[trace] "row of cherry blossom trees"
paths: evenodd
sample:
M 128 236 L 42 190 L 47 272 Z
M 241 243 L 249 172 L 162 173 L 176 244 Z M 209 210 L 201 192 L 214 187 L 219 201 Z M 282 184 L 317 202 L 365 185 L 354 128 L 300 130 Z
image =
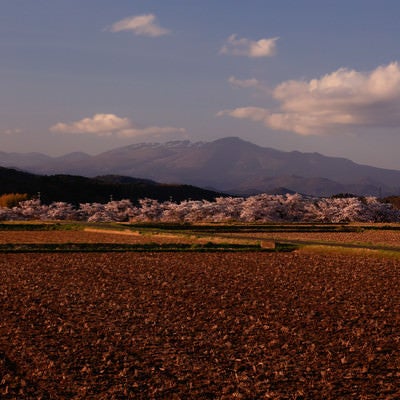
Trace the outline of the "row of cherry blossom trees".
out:
M 235 197 L 220 197 L 212 201 L 185 201 L 177 203 L 171 201 L 161 202 L 151 199 L 142 199 L 136 206 L 129 200 L 111 201 L 105 204 L 95 203 L 84 203 L 76 207 L 64 202 L 54 202 L 49 205 L 43 204 L 38 199 L 23 201 L 13 208 L 0 208 L 0 220 L 73 220 L 93 222 L 186 222 L 190 223 L 205 222 L 321 222 L 331 223 L 352 222 L 400 222 L 400 211 L 374 197 L 356 198 L 312 198 L 304 197 L 298 194 L 274 195 L 261 194 L 247 198 Z

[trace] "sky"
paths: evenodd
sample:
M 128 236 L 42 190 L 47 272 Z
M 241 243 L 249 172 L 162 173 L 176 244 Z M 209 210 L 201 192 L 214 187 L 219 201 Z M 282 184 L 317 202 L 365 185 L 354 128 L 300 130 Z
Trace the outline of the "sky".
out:
M 400 1 L 393 0 L 94 0 L 0 0 L 0 152 L 41 152 L 55 156 L 77 151 L 93 154 L 138 142 L 166 142 L 171 140 L 210 141 L 229 136 L 236 136 L 259 145 L 286 151 L 318 152 L 325 155 L 349 158 L 358 163 L 400 170 L 400 32 Z

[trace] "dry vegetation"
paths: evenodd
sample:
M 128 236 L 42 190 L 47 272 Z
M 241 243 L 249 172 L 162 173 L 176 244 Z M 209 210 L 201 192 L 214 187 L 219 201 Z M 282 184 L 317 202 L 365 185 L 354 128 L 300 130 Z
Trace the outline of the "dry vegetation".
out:
M 11 243 L 116 243 L 139 244 L 151 242 L 158 243 L 173 243 L 177 242 L 177 236 L 162 234 L 148 235 L 141 235 L 134 232 L 108 232 L 104 230 L 79 231 L 6 231 L 0 231 L 0 244 Z M 194 239 L 179 237 L 179 242 L 193 243 Z
M 400 247 L 400 231 L 390 230 L 365 230 L 358 232 L 281 232 L 259 233 L 241 233 L 227 234 L 223 236 L 235 238 L 234 237 L 258 239 L 263 240 L 268 239 L 279 240 L 283 239 L 287 240 L 312 241 L 342 243 L 353 243 L 379 245 L 390 246 L 396 246 Z
M 0 260 L 0 375 L 0 397 L 6 399 L 291 399 L 398 399 L 400 395 L 400 323 L 399 306 L 400 264 L 398 260 L 357 256 L 310 254 L 296 253 L 224 253 L 202 254 L 197 253 L 41 254 L 2 254 Z

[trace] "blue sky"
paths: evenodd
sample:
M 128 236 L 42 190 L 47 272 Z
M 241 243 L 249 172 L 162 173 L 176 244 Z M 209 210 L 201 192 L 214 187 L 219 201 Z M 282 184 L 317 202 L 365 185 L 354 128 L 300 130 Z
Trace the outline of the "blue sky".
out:
M 207 141 L 228 136 L 238 136 L 260 145 L 288 151 L 297 150 L 350 158 L 357 162 L 400 170 L 400 128 L 400 54 L 398 40 L 400 36 L 400 2 L 392 0 L 302 1 L 226 0 L 1 0 L 0 33 L 0 150 L 23 152 L 38 151 L 54 155 L 83 150 L 92 154 L 131 143 L 176 140 Z

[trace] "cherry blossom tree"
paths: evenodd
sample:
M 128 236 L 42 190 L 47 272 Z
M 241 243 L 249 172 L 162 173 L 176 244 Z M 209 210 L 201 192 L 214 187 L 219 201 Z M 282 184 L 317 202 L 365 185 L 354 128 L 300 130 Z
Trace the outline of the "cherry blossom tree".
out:
M 42 204 L 40 199 L 22 201 L 12 209 L 0 207 L 0 220 L 77 220 L 93 222 L 166 222 L 193 223 L 206 222 L 217 223 L 237 221 L 246 223 L 261 222 L 309 222 L 332 223 L 357 222 L 393 222 L 400 221 L 400 211 L 396 209 L 389 203 L 383 203 L 374 197 L 324 198 L 311 198 L 296 194 L 276 195 L 261 194 L 247 198 L 235 197 L 218 197 L 215 201 L 199 200 L 187 200 L 177 203 L 170 201 L 161 203 L 156 200 L 147 198 L 139 200 L 138 206 L 134 206 L 130 200 L 111 201 L 105 204 L 97 203 L 83 203 L 77 208 L 65 202 L 55 202 L 48 205 Z

